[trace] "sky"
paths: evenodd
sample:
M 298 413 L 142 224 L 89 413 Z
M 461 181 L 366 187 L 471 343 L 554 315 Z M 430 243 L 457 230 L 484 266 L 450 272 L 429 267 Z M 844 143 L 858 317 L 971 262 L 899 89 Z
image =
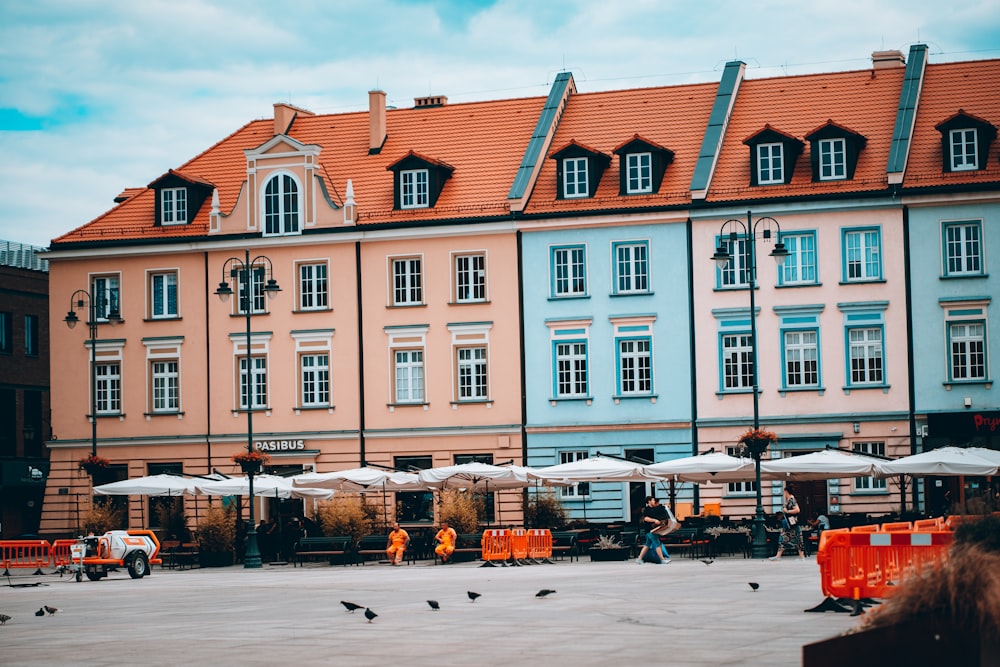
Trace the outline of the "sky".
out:
M 0 1 L 0 240 L 47 247 L 51 240 L 90 221 L 114 206 L 113 198 L 127 187 L 143 186 L 184 163 L 252 120 L 272 117 L 274 102 L 287 102 L 319 114 L 366 111 L 369 89 L 385 90 L 389 106 L 411 107 L 415 96 L 446 95 L 451 103 L 546 95 L 557 73 L 570 70 L 580 92 L 718 81 L 726 61 L 742 59 L 751 78 L 870 68 L 872 51 L 897 49 L 906 54 L 913 43 L 927 43 L 930 63 L 1000 58 L 1000 0 L 840 0 L 831 3 L 794 0 L 629 0 L 281 0 L 33 0 L 29 2 Z

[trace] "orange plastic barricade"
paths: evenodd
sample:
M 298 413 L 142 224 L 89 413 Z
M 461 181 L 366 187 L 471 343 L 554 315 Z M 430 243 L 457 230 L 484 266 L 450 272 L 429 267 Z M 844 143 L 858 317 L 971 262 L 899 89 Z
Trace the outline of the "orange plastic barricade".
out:
M 825 596 L 837 598 L 845 597 L 857 600 L 864 598 L 885 598 L 901 579 L 914 575 L 927 568 L 939 566 L 947 560 L 949 548 L 953 540 L 953 533 L 947 531 L 925 532 L 896 532 L 824 531 L 816 561 L 820 568 L 822 590 Z
M 0 542 L 0 564 L 4 569 L 3 576 L 8 576 L 11 568 L 35 569 L 35 574 L 43 574 L 42 568 L 49 565 L 50 557 L 49 553 L 50 543 L 45 540 L 6 540 Z
M 522 528 L 511 529 L 511 556 L 515 563 L 520 563 L 528 558 L 528 540 L 527 531 Z
M 879 527 L 879 526 L 875 524 L 869 524 L 865 525 L 854 526 L 850 528 L 851 532 L 861 532 L 859 533 L 877 532 Z
M 527 531 L 528 537 L 528 554 L 531 559 L 551 563 L 552 551 L 552 538 L 551 531 L 547 529 L 530 529 Z
M 913 526 L 913 530 L 916 532 L 929 532 L 945 530 L 947 529 L 942 518 L 938 517 L 939 518 L 922 519 L 914 521 Z
M 77 539 L 58 539 L 51 543 L 49 552 L 50 554 L 50 566 L 58 568 L 58 567 L 69 566 L 72 562 L 72 556 L 71 552 L 72 546 L 77 543 Z
M 495 567 L 494 561 L 500 561 L 505 565 L 511 554 L 511 534 L 509 530 L 505 529 L 488 529 L 483 532 L 481 540 L 481 552 L 484 566 L 491 566 Z
M 879 532 L 911 532 L 913 529 L 911 522 L 890 522 L 881 524 L 879 528 Z

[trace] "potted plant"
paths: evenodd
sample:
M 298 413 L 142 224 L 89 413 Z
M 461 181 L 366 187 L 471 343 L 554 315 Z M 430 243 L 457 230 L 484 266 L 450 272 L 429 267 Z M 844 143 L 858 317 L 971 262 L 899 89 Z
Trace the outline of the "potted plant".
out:
M 110 463 L 108 459 L 92 453 L 83 458 L 79 461 L 78 468 L 85 471 L 89 475 L 93 476 L 97 472 L 107 469 Z
M 770 445 L 777 441 L 778 437 L 776 433 L 760 428 L 753 428 L 742 434 L 738 441 L 746 447 L 755 458 L 759 458 Z
M 523 511 L 526 526 L 532 528 L 562 529 L 566 523 L 566 512 L 558 497 L 550 491 L 547 491 L 528 495 L 523 501 Z
M 630 549 L 621 544 L 614 536 L 608 535 L 600 535 L 597 540 L 593 543 L 588 552 L 592 561 L 622 561 L 627 560 L 631 557 Z
M 198 522 L 197 535 L 199 547 L 199 562 L 202 567 L 222 567 L 232 565 L 234 561 L 234 547 L 236 530 L 235 521 L 235 513 L 230 509 L 225 509 L 220 506 L 213 506 L 208 509 Z
M 232 461 L 240 465 L 242 471 L 246 474 L 260 474 L 263 465 L 269 462 L 270 458 L 266 453 L 260 450 L 253 450 L 249 451 L 241 451 L 236 453 L 231 457 Z

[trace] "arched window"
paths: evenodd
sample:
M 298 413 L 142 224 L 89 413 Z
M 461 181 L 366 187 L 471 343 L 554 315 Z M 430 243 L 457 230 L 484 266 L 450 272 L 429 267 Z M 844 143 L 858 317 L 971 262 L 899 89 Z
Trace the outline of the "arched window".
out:
M 299 188 L 293 177 L 287 174 L 279 174 L 274 176 L 267 182 L 264 193 L 264 235 L 279 235 L 296 234 L 300 233 L 299 216 Z

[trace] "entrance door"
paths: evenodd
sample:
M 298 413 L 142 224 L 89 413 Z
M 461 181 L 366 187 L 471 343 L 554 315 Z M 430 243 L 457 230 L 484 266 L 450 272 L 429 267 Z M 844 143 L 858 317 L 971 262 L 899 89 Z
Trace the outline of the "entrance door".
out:
M 642 511 L 645 506 L 645 499 L 647 495 L 651 495 L 648 483 L 638 482 L 630 482 L 628 486 L 628 496 L 625 520 L 630 523 L 638 524 L 641 519 Z M 653 463 L 654 452 L 653 448 L 625 449 L 624 458 L 640 463 Z

